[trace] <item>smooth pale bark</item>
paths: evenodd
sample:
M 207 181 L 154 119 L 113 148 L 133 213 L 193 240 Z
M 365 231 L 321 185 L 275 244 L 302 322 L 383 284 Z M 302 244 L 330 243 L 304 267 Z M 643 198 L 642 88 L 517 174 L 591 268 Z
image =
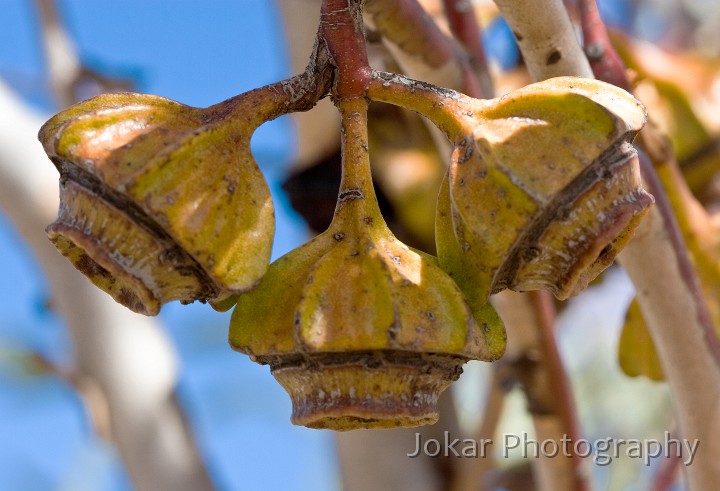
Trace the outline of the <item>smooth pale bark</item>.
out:
M 618 259 L 628 273 L 636 288 L 639 302 L 656 346 L 668 380 L 682 437 L 692 440 L 698 438 L 701 442 L 695 462 L 683 469 L 690 490 L 697 491 L 713 491 L 720 480 L 720 440 L 712 437 L 720 433 L 720 364 L 706 306 L 699 294 L 698 282 L 690 266 L 686 251 L 669 208 L 655 192 L 659 202 L 648 214 Z M 561 0 L 495 0 L 514 32 L 522 37 L 520 47 L 535 81 L 560 75 L 569 75 L 594 78 L 566 14 Z M 556 48 L 568 64 L 549 63 L 549 53 Z
M 494 0 L 508 22 L 517 40 L 527 67 L 533 81 L 539 81 L 554 77 L 571 75 L 587 78 L 594 78 L 591 68 L 579 44 L 567 12 L 561 0 Z
M 715 490 L 720 479 L 720 460 L 716 457 L 720 451 L 720 445 L 714 437 L 720 434 L 720 371 L 716 354 L 712 349 L 713 340 L 708 339 L 714 334 L 704 327 L 702 307 L 698 305 L 697 297 L 684 281 L 676 250 L 672 245 L 663 217 L 658 209 L 653 209 L 643 221 L 633 240 L 619 256 L 620 263 L 636 285 L 638 301 L 649 328 L 667 380 L 670 386 L 681 436 L 692 441 L 698 439 L 700 443 L 693 466 L 683 467 L 690 490 L 707 491 Z
M 57 252 L 45 235 L 44 229 L 54 218 L 58 204 L 58 175 L 35 138 L 43 119 L 23 106 L 5 85 L 0 83 L 0 190 L 0 208 L 10 219 L 35 254 L 46 274 L 52 288 L 53 305 L 67 324 L 73 341 L 74 353 L 74 370 L 80 378 L 93 381 L 102 391 L 109 407 L 112 438 L 122 457 L 135 488 L 140 491 L 194 491 L 211 490 L 212 486 L 174 393 L 178 372 L 178 361 L 172 345 L 156 321 L 130 312 L 94 286 Z

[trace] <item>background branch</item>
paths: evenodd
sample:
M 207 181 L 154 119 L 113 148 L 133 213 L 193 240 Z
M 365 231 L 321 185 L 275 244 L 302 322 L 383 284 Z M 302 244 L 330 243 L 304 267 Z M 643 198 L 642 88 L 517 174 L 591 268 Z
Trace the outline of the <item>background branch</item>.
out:
M 0 207 L 7 215 L 35 254 L 50 282 L 53 297 L 52 304 L 67 324 L 74 346 L 74 372 L 97 384 L 109 404 L 112 437 L 124 461 L 131 479 L 138 490 L 204 490 L 212 487 L 174 392 L 178 374 L 178 361 L 172 345 L 156 321 L 133 313 L 116 303 L 82 276 L 51 244 L 44 233 L 44 228 L 54 218 L 58 197 L 56 172 L 34 137 L 43 120 L 24 107 L 4 84 L 0 84 L 0 109 L 4 116 L 0 120 Z
M 702 440 L 694 466 L 685 468 L 688 486 L 695 491 L 713 490 L 720 481 L 720 463 L 715 457 L 720 451 L 720 442 L 704 437 L 720 433 L 720 365 L 714 348 L 717 343 L 708 337 L 712 331 L 706 306 L 699 292 L 698 280 L 689 264 L 687 253 L 670 208 L 664 201 L 661 186 L 650 186 L 657 202 L 640 225 L 634 238 L 617 258 L 636 286 L 638 301 L 648 324 L 666 373 L 672 393 L 681 433 L 684 438 Z M 570 75 L 593 78 L 588 62 L 578 43 L 567 15 L 560 0 L 547 0 L 543 2 L 496 0 L 516 36 L 534 81 L 560 75 Z M 654 171 L 644 172 L 645 179 L 654 176 Z M 556 62 L 551 54 L 556 52 L 562 55 Z
M 493 83 L 487 62 L 480 30 L 475 13 L 474 6 L 470 0 L 443 0 L 444 7 L 451 31 L 466 49 L 470 57 L 470 61 L 473 66 L 479 92 L 475 94 L 467 94 L 480 98 L 492 98 L 494 93 Z
M 451 38 L 439 28 L 436 22 L 422 7 L 416 0 L 364 0 L 364 18 L 367 25 L 381 34 L 383 43 L 396 61 L 404 74 L 419 80 L 471 94 L 478 94 L 482 92 L 468 57 Z
M 578 42 L 570 18 L 561 0 L 495 0 L 496 4 L 512 29 L 524 58 L 525 63 L 533 81 L 539 81 L 558 76 L 571 75 L 587 78 L 594 78 L 589 64 Z
M 564 439 L 574 442 L 581 439 L 578 419 L 568 377 L 559 353 L 555 338 L 555 318 L 553 301 L 547 292 L 518 293 L 507 290 L 493 296 L 493 303 L 504 321 L 508 334 L 508 348 L 502 360 L 509 365 L 509 369 L 520 385 L 526 397 L 528 411 L 531 415 L 537 441 L 553 440 L 561 446 Z M 567 447 L 572 457 L 568 458 L 561 455 L 551 458 L 543 455 L 532 461 L 536 489 L 550 491 L 558 489 L 584 491 L 592 488 L 587 463 L 573 454 L 574 445 L 570 443 Z

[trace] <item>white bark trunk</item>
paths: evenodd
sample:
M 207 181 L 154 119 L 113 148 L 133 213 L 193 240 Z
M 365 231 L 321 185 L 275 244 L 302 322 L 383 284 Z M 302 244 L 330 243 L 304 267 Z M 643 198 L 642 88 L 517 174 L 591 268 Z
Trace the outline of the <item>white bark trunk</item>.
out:
M 43 120 L 23 106 L 5 85 L 0 85 L 0 207 L 10 218 L 33 251 L 47 275 L 52 288 L 53 304 L 67 324 L 74 344 L 75 369 L 80 375 L 96 382 L 106 397 L 110 410 L 112 435 L 136 490 L 196 491 L 213 489 L 174 394 L 178 371 L 178 360 L 171 344 L 156 321 L 130 312 L 95 287 L 55 250 L 45 235 L 44 229 L 53 219 L 58 206 L 58 176 L 35 137 Z
M 713 491 L 720 481 L 720 462 L 716 457 L 720 452 L 720 440 L 713 437 L 720 433 L 720 365 L 706 307 L 697 292 L 697 281 L 690 268 L 682 240 L 674 245 L 669 230 L 676 225 L 667 222 L 656 204 L 640 226 L 635 237 L 618 257 L 620 264 L 626 269 L 638 292 L 638 300 L 657 348 L 672 393 L 675 410 L 683 437 L 692 440 L 697 438 L 701 441 L 697 456 L 692 466 L 685 467 L 685 474 L 689 488 L 694 491 Z M 524 38 L 519 44 L 535 81 L 561 75 L 567 75 L 593 78 L 587 60 L 578 43 L 561 0 L 495 0 L 514 32 Z M 548 49 L 557 49 L 568 64 L 548 63 Z

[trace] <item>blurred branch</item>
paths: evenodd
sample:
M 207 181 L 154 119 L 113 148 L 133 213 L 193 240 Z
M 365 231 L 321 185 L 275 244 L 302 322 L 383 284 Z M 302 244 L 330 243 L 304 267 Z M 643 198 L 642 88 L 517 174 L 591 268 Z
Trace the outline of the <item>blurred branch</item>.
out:
M 682 456 L 675 454 L 669 454 L 662 459 L 656 469 L 649 487 L 649 491 L 669 491 L 678 479 L 678 473 L 680 465 L 683 460 Z
M 467 438 L 460 433 L 451 392 L 449 390 L 440 397 L 439 405 L 440 419 L 436 424 L 414 428 L 406 428 L 383 430 L 361 430 L 335 433 L 344 491 L 386 490 L 401 491 L 441 491 L 447 489 L 453 478 L 453 467 L 458 460 L 475 460 L 452 457 L 444 457 L 445 453 L 444 441 Z M 416 449 L 418 441 L 424 443 L 431 439 L 438 440 L 440 447 L 438 457 L 433 457 L 421 451 L 416 457 L 409 457 Z
M 75 366 L 74 371 L 100 388 L 109 406 L 112 435 L 137 490 L 210 490 L 212 486 L 174 393 L 177 376 L 177 359 L 171 344 L 155 321 L 135 314 L 117 304 L 83 277 L 55 250 L 44 233 L 44 226 L 51 221 L 58 205 L 57 176 L 34 136 L 43 121 L 24 107 L 4 84 L 0 84 L 0 167 L 0 208 L 7 214 L 36 256 L 47 276 L 52 288 L 53 304 L 67 324 L 73 341 Z
M 581 439 L 578 420 L 569 380 L 558 351 L 555 336 L 555 309 L 550 295 L 546 292 L 516 293 L 508 290 L 493 296 L 493 302 L 505 323 L 508 334 L 508 347 L 503 359 L 508 363 L 514 376 L 519 382 L 525 394 L 538 441 L 554 440 L 560 448 L 568 449 L 570 457 L 559 456 L 549 457 L 542 455 L 532 462 L 537 489 L 545 491 L 564 490 L 584 491 L 592 488 L 585 462 L 574 455 L 575 442 Z
M 81 69 L 81 64 L 75 46 L 60 20 L 55 0 L 35 0 L 40 20 L 43 45 L 49 80 L 55 97 L 61 107 L 66 107 L 76 102 L 73 86 Z
M 43 47 L 51 89 L 60 107 L 67 107 L 80 100 L 105 92 L 129 91 L 132 87 L 131 81 L 106 77 L 83 65 L 71 37 L 62 22 L 57 9 L 56 0 L 36 0 L 41 28 Z
M 469 94 L 480 94 L 482 91 L 466 53 L 448 36 L 440 30 L 434 19 L 428 14 L 416 0 L 365 0 L 364 9 L 364 19 L 367 25 L 381 34 L 383 42 L 398 63 L 403 73 L 413 78 L 440 86 L 454 89 Z
M 495 362 L 492 369 L 492 374 L 487 387 L 487 393 L 480 424 L 472 438 L 477 442 L 494 440 L 501 417 L 504 409 L 506 396 L 509 389 L 507 381 L 510 377 L 508 366 L 503 362 Z M 451 491 L 490 491 L 495 488 L 489 486 L 488 477 L 496 467 L 496 461 L 491 453 L 476 459 L 459 459 L 455 464 L 455 474 L 452 484 Z
M 533 480 L 533 470 L 531 464 L 524 462 L 523 463 L 506 468 L 494 470 L 490 474 L 486 479 L 486 489 L 508 491 L 538 491 Z
M 19 150 L 18 155 L 0 159 L 3 194 L 12 198 L 9 202 L 0 202 L 0 207 L 8 214 L 35 253 L 50 281 L 58 312 L 68 324 L 75 351 L 75 379 L 84 381 L 83 385 L 100 391 L 108 407 L 111 426 L 110 433 L 124 461 L 131 479 L 138 490 L 180 489 L 212 489 L 211 484 L 180 406 L 174 395 L 177 378 L 177 359 L 171 344 L 155 321 L 135 314 L 121 307 L 83 278 L 52 246 L 43 232 L 45 224 L 50 222 L 57 206 L 57 178 L 36 141 L 28 141 L 28 136 L 34 135 L 42 122 L 28 115 L 26 110 L 5 91 L 1 105 L 10 108 L 12 116 L 3 121 L 12 121 L 24 129 L 17 139 L 0 140 L 0 148 Z M 84 95 L 88 97 L 100 92 L 130 89 L 129 82 L 105 77 L 83 66 L 57 11 L 55 0 L 37 0 L 49 79 L 58 103 L 65 108 Z
M 701 441 L 703 436 L 720 430 L 720 348 L 711 312 L 702 291 L 702 284 L 694 268 L 701 266 L 702 260 L 693 225 L 706 237 L 711 232 L 710 218 L 696 201 L 682 179 L 672 148 L 667 138 L 653 122 L 651 113 L 649 122 L 639 136 L 639 143 L 648 154 L 640 153 L 644 182 L 656 199 L 656 206 L 638 230 L 638 236 L 618 258 L 638 289 L 637 299 L 648 326 L 672 391 L 681 432 L 684 438 Z M 694 466 L 685 468 L 689 486 L 693 489 L 711 489 L 720 479 L 720 466 L 714 457 L 720 450 L 720 442 L 703 440 L 704 449 L 699 452 Z M 611 61 L 597 67 L 611 82 L 630 87 L 624 67 L 607 39 L 607 30 L 596 13 L 594 21 L 582 24 L 587 37 L 605 39 L 604 58 Z M 594 0 L 585 0 L 580 4 L 585 16 L 597 8 Z M 663 183 L 658 175 L 661 170 L 668 180 Z M 677 335 L 682 324 L 682 335 Z M 710 269 L 718 267 L 711 263 Z M 662 479 L 655 483 L 662 485 Z M 689 249 L 693 244 L 696 250 Z
M 689 485 L 692 490 L 712 490 L 720 479 L 720 464 L 716 458 L 720 443 L 703 437 L 720 433 L 720 368 L 718 344 L 700 288 L 672 210 L 650 163 L 641 154 L 641 162 L 645 162 L 645 176 L 650 192 L 656 197 L 656 205 L 650 212 L 638 229 L 636 236 L 619 256 L 620 263 L 628 273 L 636 287 L 638 301 L 651 333 L 673 395 L 673 400 L 682 436 L 691 441 L 697 439 L 702 442 L 693 465 L 684 468 Z
M 446 13 L 452 33 L 465 47 L 470 57 L 470 62 L 473 67 L 480 91 L 476 94 L 468 94 L 481 98 L 492 98 L 494 92 L 492 79 L 488 67 L 480 30 L 471 0 L 443 0 Z
M 635 237 L 617 258 L 628 273 L 637 289 L 639 304 L 648 323 L 670 385 L 683 438 L 691 440 L 698 439 L 703 442 L 693 466 L 685 468 L 689 487 L 695 491 L 712 490 L 720 480 L 720 464 L 715 457 L 720 443 L 702 437 L 720 432 L 720 358 L 708 311 L 700 293 L 698 281 L 691 264 L 672 212 L 652 167 L 644 165 L 644 176 L 657 203 L 639 226 Z M 577 42 L 571 25 L 560 1 L 547 1 L 543 2 L 496 0 L 517 36 L 527 41 L 527 34 L 533 32 L 532 38 L 542 43 L 543 35 L 537 38 L 536 29 L 565 40 L 563 45 L 551 48 L 562 55 L 558 61 L 548 63 L 558 57 L 521 41 L 520 46 L 534 79 L 539 80 L 558 75 L 573 75 L 589 78 L 593 76 L 586 59 Z M 566 60 L 570 63 L 558 71 L 560 60 Z M 555 10 L 556 15 L 543 15 Z
M 49 373 L 64 380 L 71 385 L 77 392 L 85 408 L 93 429 L 98 436 L 111 443 L 112 439 L 110 420 L 110 414 L 108 402 L 103 392 L 94 380 L 79 373 L 74 370 L 59 366 L 40 354 L 32 354 L 30 362 L 33 364 L 34 369 L 45 373 Z

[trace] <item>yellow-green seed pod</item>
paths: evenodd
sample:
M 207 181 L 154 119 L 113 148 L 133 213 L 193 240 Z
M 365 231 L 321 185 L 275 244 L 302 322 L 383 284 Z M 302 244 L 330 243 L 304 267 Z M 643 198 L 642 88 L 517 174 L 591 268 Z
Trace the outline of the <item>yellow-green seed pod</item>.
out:
M 440 262 L 464 288 L 472 290 L 472 295 L 484 299 L 489 294 L 508 288 L 520 291 L 546 289 L 563 299 L 578 292 L 608 266 L 627 241 L 653 200 L 642 188 L 636 152 L 630 143 L 645 121 L 644 107 L 627 92 L 602 82 L 566 77 L 537 83 L 490 101 L 466 99 L 461 124 L 464 130 L 456 136 L 452 162 L 438 205 L 436 237 Z
M 251 98 L 240 96 L 206 109 L 194 108 L 157 96 L 126 93 L 102 95 L 75 105 L 52 118 L 41 128 L 39 136 L 46 152 L 60 172 L 61 206 L 57 221 L 48 227 L 48 235 L 59 250 L 98 286 L 130 309 L 148 315 L 157 315 L 162 304 L 175 299 L 185 303 L 200 300 L 222 305 L 233 295 L 247 290 L 256 285 L 268 267 L 274 229 L 273 207 L 268 187 L 250 152 L 250 139 L 255 128 L 262 122 L 245 118 Z
M 377 427 L 414 426 L 436 422 L 438 395 L 461 374 L 463 364 L 470 359 L 493 360 L 502 354 L 505 344 L 504 329 L 497 315 L 489 306 L 475 317 L 462 292 L 431 256 L 412 250 L 396 239 L 387 227 L 379 211 L 370 179 L 364 99 L 340 102 L 343 115 L 344 173 L 335 216 L 329 230 L 273 263 L 258 288 L 240 296 L 231 320 L 230 341 L 232 347 L 271 367 L 273 374 L 289 393 L 293 403 L 293 423 L 311 427 L 341 430 Z

